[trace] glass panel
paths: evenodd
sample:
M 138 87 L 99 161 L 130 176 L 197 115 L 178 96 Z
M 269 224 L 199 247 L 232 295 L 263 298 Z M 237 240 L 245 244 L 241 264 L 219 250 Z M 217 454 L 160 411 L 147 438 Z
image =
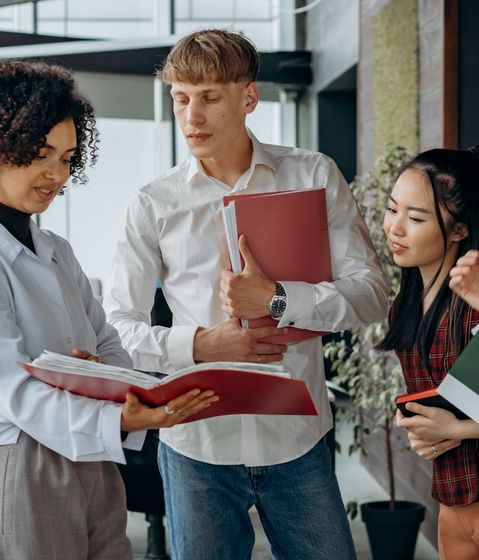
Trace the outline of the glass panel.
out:
M 38 33 L 41 34 L 48 35 L 65 36 L 65 25 L 63 20 L 40 20 L 38 23 Z
M 94 169 L 87 172 L 90 180 L 87 185 L 70 188 L 70 240 L 76 255 L 88 277 L 100 278 L 104 287 L 107 278 L 115 249 L 122 214 L 127 201 L 133 192 L 154 178 L 154 122 L 120 119 L 98 119 L 98 127 L 101 133 L 100 156 Z
M 190 9 L 191 0 L 175 0 L 175 18 L 178 19 L 187 19 L 191 18 Z
M 119 39 L 149 37 L 153 35 L 152 21 L 145 22 L 129 21 L 122 22 L 102 21 L 70 21 L 68 23 L 68 35 L 72 37 L 94 38 Z
M 216 19 L 233 19 L 234 17 L 233 11 L 234 1 L 232 0 L 222 0 L 219 2 L 213 2 L 210 0 L 195 0 L 192 3 L 192 17 L 195 19 L 206 19 L 210 21 L 210 27 L 213 21 L 213 24 L 216 28 Z
M 242 33 L 252 40 L 258 50 L 272 50 L 276 48 L 275 42 L 273 39 L 272 30 L 272 26 L 270 23 L 262 22 L 247 21 L 243 20 L 244 21 L 236 21 L 234 25 L 234 31 Z
M 152 0 L 139 0 L 129 1 L 107 0 L 68 0 L 68 11 L 69 17 L 76 18 L 109 19 L 107 18 L 136 19 L 152 19 Z
M 37 7 L 38 18 L 58 18 L 63 17 L 64 11 L 64 0 L 51 0 L 45 1 L 38 2 Z
M 0 29 L 7 31 L 12 31 L 14 26 L 13 11 L 13 7 L 4 7 L 0 9 Z
M 235 18 L 240 19 L 269 19 L 271 16 L 271 0 L 236 0 Z
M 213 28 L 232 29 L 232 20 L 218 20 L 213 22 L 210 20 L 187 20 L 185 21 L 180 21 L 175 23 L 176 29 L 175 35 L 182 36 L 202 28 Z
M 13 19 L 14 15 L 14 10 L 12 6 L 9 6 L 5 7 L 1 7 L 0 10 L 0 17 L 3 21 L 3 19 L 9 19 L 7 20 Z

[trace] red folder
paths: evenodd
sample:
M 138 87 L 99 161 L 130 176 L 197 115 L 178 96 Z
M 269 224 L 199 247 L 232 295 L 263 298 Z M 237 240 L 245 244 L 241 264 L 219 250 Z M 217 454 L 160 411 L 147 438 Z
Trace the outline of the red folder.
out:
M 313 284 L 332 280 L 327 214 L 326 192 L 322 187 L 308 189 L 267 193 L 231 195 L 224 197 L 224 206 L 234 202 L 238 235 L 245 234 L 251 251 L 266 275 L 273 280 L 282 281 L 302 281 Z M 282 344 L 287 344 L 326 334 L 322 332 L 306 330 L 289 326 L 287 335 L 269 337 L 262 340 Z M 276 326 L 278 322 L 268 316 L 248 321 L 249 327 Z
M 197 388 L 204 390 L 214 390 L 221 399 L 204 410 L 184 420 L 189 422 L 212 417 L 235 414 L 317 415 L 317 411 L 304 381 L 290 378 L 277 374 L 242 370 L 220 369 L 204 369 L 177 376 L 166 376 L 163 380 L 152 379 L 159 382 L 148 389 L 123 381 L 101 377 L 52 370 L 38 367 L 28 363 L 18 362 L 18 364 L 35 377 L 48 384 L 84 396 L 124 403 L 126 391 L 134 392 L 142 401 L 155 406 L 165 404 L 184 393 Z M 151 382 L 152 376 L 144 374 Z

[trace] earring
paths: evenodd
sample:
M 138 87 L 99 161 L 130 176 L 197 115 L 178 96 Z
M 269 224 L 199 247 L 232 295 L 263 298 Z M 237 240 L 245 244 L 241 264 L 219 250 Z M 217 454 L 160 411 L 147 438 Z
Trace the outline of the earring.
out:
M 66 187 L 64 186 L 59 190 L 58 195 L 59 196 L 63 196 L 65 193 L 65 189 Z

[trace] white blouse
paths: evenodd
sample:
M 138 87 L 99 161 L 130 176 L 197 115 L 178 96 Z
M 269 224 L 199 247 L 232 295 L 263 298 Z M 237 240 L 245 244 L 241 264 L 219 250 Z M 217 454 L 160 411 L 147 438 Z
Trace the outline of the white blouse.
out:
M 93 296 L 89 283 L 66 240 L 50 232 L 42 230 L 31 220 L 31 228 L 36 254 L 23 245 L 0 224 L 0 446 L 16 442 L 22 430 L 45 446 L 74 461 L 95 461 L 108 460 L 125 463 L 123 448 L 141 449 L 145 432 L 131 433 L 122 444 L 120 432 L 121 405 L 79 396 L 52 387 L 32 377 L 16 364 L 17 360 L 29 362 L 40 354 L 44 349 L 70 355 L 73 348 L 79 348 L 101 356 L 105 363 L 131 367 L 131 359 L 122 347 L 116 330 L 106 323 L 103 309 Z

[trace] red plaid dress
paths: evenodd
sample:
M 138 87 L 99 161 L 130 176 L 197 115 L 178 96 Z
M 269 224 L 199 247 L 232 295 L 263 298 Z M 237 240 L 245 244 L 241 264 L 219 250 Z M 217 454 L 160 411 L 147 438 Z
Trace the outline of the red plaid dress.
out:
M 463 440 L 461 445 L 441 455 L 433 461 L 433 474 L 432 497 L 441 503 L 450 506 L 466 505 L 475 502 L 479 502 L 479 440 L 475 439 Z M 423 391 L 436 387 L 446 375 L 455 360 L 455 356 L 450 351 L 446 353 L 445 344 L 449 316 L 447 312 L 441 321 L 431 348 L 430 357 L 432 368 L 430 373 L 421 363 L 417 349 L 398 351 L 397 354 L 401 364 L 406 383 L 408 393 Z M 479 323 L 479 312 L 467 306 L 463 316 L 463 331 L 467 341 L 471 338 L 471 329 Z

